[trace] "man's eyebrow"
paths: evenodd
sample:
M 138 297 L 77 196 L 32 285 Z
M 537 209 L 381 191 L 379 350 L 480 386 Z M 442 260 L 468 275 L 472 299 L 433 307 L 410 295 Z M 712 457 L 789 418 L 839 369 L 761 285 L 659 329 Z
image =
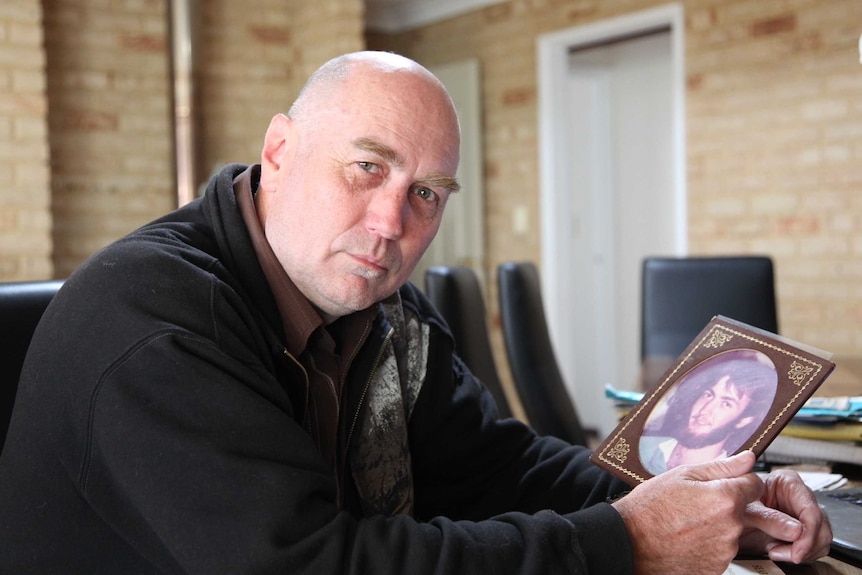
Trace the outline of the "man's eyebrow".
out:
M 387 162 L 397 167 L 402 167 L 404 163 L 403 157 L 390 147 L 370 138 L 358 138 L 351 143 L 357 148 L 372 153 L 378 156 Z
M 353 145 L 360 149 L 378 156 L 394 166 L 399 168 L 404 165 L 404 158 L 397 152 L 388 146 L 370 138 L 359 138 L 353 141 Z
M 721 394 L 720 398 L 724 400 L 728 400 L 732 401 L 736 403 L 740 403 L 746 395 L 742 392 L 734 385 L 731 389 L 727 389 Z
M 374 154 L 396 167 L 402 167 L 405 161 L 401 155 L 390 147 L 375 140 L 370 138 L 358 138 L 352 142 L 355 147 Z M 442 187 L 452 193 L 460 192 L 461 186 L 457 178 L 443 174 L 436 173 L 432 173 L 420 178 L 420 181 L 430 186 Z
M 441 187 L 448 190 L 451 193 L 456 193 L 460 191 L 461 185 L 455 177 L 448 176 L 441 174 L 431 174 L 421 179 L 421 181 L 433 186 Z

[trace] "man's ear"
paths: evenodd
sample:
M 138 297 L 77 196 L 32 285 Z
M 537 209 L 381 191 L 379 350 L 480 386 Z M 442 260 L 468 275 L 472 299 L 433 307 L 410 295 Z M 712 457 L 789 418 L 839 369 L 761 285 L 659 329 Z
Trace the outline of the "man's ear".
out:
M 736 423 L 734 427 L 737 429 L 741 429 L 747 426 L 753 422 L 754 421 L 754 417 L 752 416 L 748 416 L 741 419 Z
M 293 121 L 284 114 L 276 114 L 272 119 L 266 132 L 261 153 L 261 169 L 260 186 L 262 190 L 274 191 L 277 187 L 281 172 L 293 150 L 290 141 L 294 131 Z

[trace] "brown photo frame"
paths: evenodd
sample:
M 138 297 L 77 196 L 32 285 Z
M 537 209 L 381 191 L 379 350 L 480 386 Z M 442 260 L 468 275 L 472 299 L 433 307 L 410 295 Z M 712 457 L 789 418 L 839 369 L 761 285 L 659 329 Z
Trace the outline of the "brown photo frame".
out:
M 715 316 L 682 353 L 650 392 L 634 406 L 592 455 L 590 460 L 634 486 L 677 465 L 702 462 L 747 450 L 760 454 L 834 369 L 829 354 L 722 316 Z

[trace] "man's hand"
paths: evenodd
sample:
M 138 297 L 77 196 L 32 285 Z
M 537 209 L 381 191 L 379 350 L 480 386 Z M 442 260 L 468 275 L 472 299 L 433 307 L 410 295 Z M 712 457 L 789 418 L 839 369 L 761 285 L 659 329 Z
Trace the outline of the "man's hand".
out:
M 768 553 L 771 560 L 796 563 L 812 561 L 827 554 L 832 537 L 832 531 L 812 492 L 804 484 L 798 473 L 788 470 L 780 470 L 767 475 L 764 493 L 760 501 L 749 505 L 745 516 L 746 528 L 740 540 L 740 550 L 747 553 Z
M 737 554 L 740 540 L 745 528 L 763 528 L 750 516 L 757 515 L 749 505 L 758 500 L 764 492 L 764 483 L 751 470 L 756 459 L 752 452 L 744 452 L 735 456 L 702 464 L 682 466 L 670 470 L 639 485 L 627 495 L 613 504 L 626 523 L 634 554 L 634 570 L 636 575 L 691 575 L 721 575 Z M 772 521 L 759 517 L 758 522 L 771 525 Z M 773 489 L 784 494 L 784 489 Z

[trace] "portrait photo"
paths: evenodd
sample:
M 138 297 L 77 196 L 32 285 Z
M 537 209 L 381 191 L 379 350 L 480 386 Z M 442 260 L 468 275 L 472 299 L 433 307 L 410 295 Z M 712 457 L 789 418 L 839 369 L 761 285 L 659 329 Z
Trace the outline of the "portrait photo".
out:
M 643 466 L 648 472 L 657 475 L 680 465 L 709 461 L 735 453 L 754 433 L 765 419 L 776 396 L 778 377 L 775 365 L 764 353 L 751 349 L 736 349 L 715 355 L 694 366 L 671 387 L 649 413 L 638 446 L 638 455 Z
M 750 449 L 758 458 L 835 368 L 829 353 L 720 315 L 715 315 L 651 388 L 624 412 L 614 431 L 605 437 L 591 457 L 591 461 L 632 485 L 636 485 L 676 467 L 707 462 Z

